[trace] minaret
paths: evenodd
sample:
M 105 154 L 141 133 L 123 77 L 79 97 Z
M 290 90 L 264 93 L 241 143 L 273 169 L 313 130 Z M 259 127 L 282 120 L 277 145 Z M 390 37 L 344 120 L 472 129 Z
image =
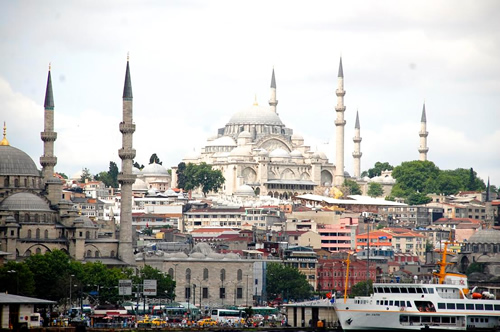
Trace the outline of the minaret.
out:
M 337 105 L 335 108 L 337 116 L 335 121 L 336 131 L 336 165 L 334 183 L 335 186 L 339 186 L 343 185 L 344 181 L 344 129 L 346 122 L 344 119 L 344 113 L 346 108 L 344 105 L 344 98 L 345 94 L 344 85 L 344 79 L 342 62 L 342 58 L 340 58 L 340 61 L 338 73 L 338 86 L 336 91 L 337 99 Z
M 278 103 L 278 101 L 276 98 L 276 84 L 274 68 L 273 69 L 272 74 L 271 87 L 270 85 L 271 90 L 271 94 L 269 102 L 270 108 L 274 113 L 277 113 L 276 107 Z
M 120 123 L 119 128 L 122 135 L 122 147 L 118 152 L 119 156 L 122 160 L 121 171 L 118 176 L 118 180 L 121 186 L 120 230 L 119 235 L 119 246 L 118 251 L 119 259 L 130 265 L 135 265 L 133 249 L 133 236 L 134 234 L 132 226 L 132 185 L 135 181 L 136 176 L 132 172 L 132 163 L 137 152 L 132 148 L 133 134 L 135 131 L 135 125 L 133 122 L 133 99 L 128 56 L 127 61 L 126 72 L 123 95 L 123 121 Z
M 360 168 L 360 163 L 362 154 L 360 150 L 360 144 L 362 140 L 361 136 L 360 135 L 360 127 L 358 110 L 356 114 L 355 131 L 355 135 L 353 139 L 354 145 L 354 151 L 352 155 L 353 155 L 354 161 L 354 177 L 356 178 L 360 178 L 361 173 Z
M 44 143 L 44 153 L 42 157 L 40 157 L 40 164 L 43 166 L 42 171 L 43 181 L 46 182 L 54 176 L 54 167 L 57 163 L 57 159 L 54 155 L 54 143 L 57 138 L 57 134 L 54 130 L 54 103 L 51 79 L 51 67 L 49 63 L 49 69 L 46 90 L 44 106 L 45 111 L 44 114 L 44 130 L 41 134 L 41 138 Z
M 427 159 L 427 153 L 429 149 L 427 146 L 427 139 L 428 133 L 426 129 L 426 118 L 425 103 L 424 103 L 422 112 L 421 121 L 421 128 L 419 133 L 420 139 L 420 146 L 418 150 L 419 152 L 419 160 L 422 161 L 426 161 Z

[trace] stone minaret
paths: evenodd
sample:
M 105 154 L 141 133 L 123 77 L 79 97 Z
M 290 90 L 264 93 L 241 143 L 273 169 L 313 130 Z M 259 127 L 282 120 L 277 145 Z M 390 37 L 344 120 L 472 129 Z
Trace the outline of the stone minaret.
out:
M 361 173 L 360 169 L 360 163 L 362 154 L 360 150 L 360 144 L 362 140 L 361 136 L 360 135 L 360 130 L 359 115 L 357 111 L 356 115 L 355 130 L 355 135 L 353 139 L 354 145 L 354 151 L 352 155 L 353 155 L 354 161 L 354 177 L 356 178 L 360 178 Z
M 271 94 L 269 102 L 270 108 L 274 113 L 277 113 L 276 107 L 278 103 L 278 102 L 276 98 L 276 85 L 274 67 L 273 69 L 272 74 L 271 87 L 270 85 L 271 90 Z
M 421 128 L 419 133 L 420 139 L 420 145 L 418 150 L 419 152 L 419 160 L 422 161 L 426 161 L 427 159 L 427 153 L 429 149 L 427 146 L 427 139 L 428 133 L 426 129 L 426 118 L 425 103 L 424 103 L 422 112 L 421 121 Z
M 44 182 L 53 177 L 54 173 L 54 167 L 57 163 L 57 159 L 54 155 L 54 143 L 57 137 L 57 133 L 54 130 L 54 103 L 51 79 L 51 69 L 49 64 L 49 69 L 46 90 L 44 106 L 45 111 L 44 114 L 44 130 L 41 134 L 41 138 L 44 143 L 44 153 L 42 157 L 40 157 L 40 163 L 42 166 L 42 174 Z
M 338 73 L 338 86 L 336 91 L 337 99 L 337 105 L 335 108 L 337 116 L 335 121 L 336 131 L 336 165 L 334 183 L 335 186 L 339 186 L 343 185 L 344 181 L 344 129 L 346 122 L 344 119 L 344 115 L 346 107 L 344 105 L 344 98 L 345 94 L 344 85 L 344 79 L 342 62 L 342 58 L 340 58 L 340 61 Z
M 51 205 L 57 205 L 62 199 L 62 181 L 54 176 L 54 168 L 57 163 L 57 159 L 54 154 L 54 143 L 57 138 L 57 134 L 54 130 L 54 103 L 51 79 L 51 69 L 49 64 L 49 68 L 44 105 L 44 130 L 41 134 L 41 138 L 44 143 L 44 154 L 40 158 L 40 163 L 42 166 L 42 174 L 48 201 L 50 201 Z
M 123 120 L 119 126 L 120 131 L 122 134 L 122 148 L 118 150 L 119 156 L 122 160 L 121 171 L 118 176 L 118 180 L 121 186 L 121 198 L 120 221 L 119 244 L 118 253 L 121 260 L 128 264 L 133 265 L 135 264 L 133 249 L 133 238 L 134 234 L 132 226 L 132 186 L 135 181 L 136 176 L 132 172 L 132 163 L 137 151 L 133 148 L 133 134 L 135 131 L 135 125 L 133 122 L 133 99 L 128 57 L 127 59 L 126 74 L 125 79 L 123 97 Z

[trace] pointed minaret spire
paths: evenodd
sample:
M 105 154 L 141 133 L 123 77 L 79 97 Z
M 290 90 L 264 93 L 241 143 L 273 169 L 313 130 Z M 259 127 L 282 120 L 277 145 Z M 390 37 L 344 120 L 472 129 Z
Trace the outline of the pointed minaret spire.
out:
M 276 84 L 274 67 L 273 66 L 271 83 L 270 90 L 271 88 L 270 94 L 270 98 L 269 103 L 271 111 L 272 111 L 275 113 L 277 113 L 277 111 L 276 107 L 278 103 L 278 101 L 276 98 Z
M 44 105 L 45 109 L 54 109 L 54 103 L 52 87 L 51 78 L 51 65 L 49 62 L 49 69 L 47 83 L 46 89 L 45 100 Z
M 427 146 L 427 139 L 428 133 L 426 129 L 426 116 L 425 103 L 424 101 L 423 108 L 421 118 L 421 129 L 419 133 L 420 139 L 420 145 L 418 150 L 419 152 L 419 160 L 422 161 L 426 161 L 427 159 L 427 153 L 429 149 Z
M 490 179 L 488 175 L 488 178 L 486 190 L 486 196 L 485 201 L 488 202 L 490 201 Z
M 122 147 L 118 152 L 119 156 L 122 161 L 121 167 L 121 171 L 118 176 L 118 180 L 121 186 L 120 224 L 119 243 L 118 251 L 119 259 L 130 265 L 135 265 L 135 260 L 133 250 L 133 243 L 135 239 L 135 234 L 132 227 L 132 186 L 135 181 L 136 176 L 132 173 L 133 162 L 136 152 L 132 145 L 133 139 L 133 135 L 136 126 L 133 122 L 133 102 L 132 89 L 129 64 L 129 58 L 127 55 L 127 61 L 123 97 L 123 119 L 119 126 L 120 131 L 122 134 Z
M 362 154 L 360 150 L 360 144 L 362 140 L 362 139 L 360 135 L 360 128 L 359 115 L 358 110 L 356 114 L 355 129 L 355 134 L 353 139 L 354 145 L 354 151 L 352 155 L 353 155 L 354 161 L 354 174 L 353 174 L 355 178 L 359 178 L 361 177 L 360 164 Z
M 344 89 L 344 82 L 342 62 L 342 58 L 340 58 L 338 81 L 338 84 L 336 92 L 337 98 L 337 104 L 335 109 L 337 116 L 335 121 L 336 131 L 336 159 L 335 172 L 334 185 L 338 187 L 343 185 L 345 179 L 344 172 L 344 131 L 346 122 L 344 119 L 344 115 L 346 108 L 344 105 L 344 97 L 346 92 Z

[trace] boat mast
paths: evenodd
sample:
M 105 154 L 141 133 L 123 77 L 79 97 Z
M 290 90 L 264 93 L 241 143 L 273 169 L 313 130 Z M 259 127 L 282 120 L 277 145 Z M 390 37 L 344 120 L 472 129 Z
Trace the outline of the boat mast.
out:
M 348 252 L 348 255 L 346 260 L 344 261 L 347 263 L 346 268 L 347 271 L 346 272 L 345 286 L 344 295 L 344 303 L 346 303 L 347 297 L 348 280 L 349 276 L 350 259 L 350 252 Z

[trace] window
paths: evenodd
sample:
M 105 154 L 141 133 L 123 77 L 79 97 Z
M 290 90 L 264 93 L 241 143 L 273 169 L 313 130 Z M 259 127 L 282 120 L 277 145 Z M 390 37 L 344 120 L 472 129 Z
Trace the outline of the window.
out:
M 99 251 L 96 251 L 95 254 L 96 259 L 98 257 L 100 257 Z
M 474 304 L 468 303 L 466 305 L 466 309 L 469 310 L 474 310 Z
M 236 291 L 236 295 L 237 299 L 242 299 L 243 297 L 243 289 L 242 287 L 238 287 Z
M 208 289 L 207 287 L 203 287 L 202 290 L 202 295 L 203 299 L 207 299 L 208 297 Z
M 191 295 L 191 288 L 189 287 L 185 287 L 185 299 L 190 299 Z
M 189 284 L 191 280 L 191 269 L 187 268 L 186 271 L 185 275 L 186 283 L 188 283 Z
M 86 257 L 91 257 L 91 251 L 89 250 L 87 250 L 86 255 Z
M 485 310 L 493 310 L 493 305 L 491 304 L 485 304 Z
M 224 299 L 226 296 L 225 288 L 223 287 L 221 287 L 220 290 L 219 294 L 219 298 Z
M 36 231 L 36 239 L 40 239 L 40 229 L 37 228 Z
M 49 234 L 48 230 L 45 230 L 44 233 L 44 238 L 47 239 L 49 238 Z
M 484 308 L 483 304 L 475 304 L 475 309 L 478 310 L 484 310 Z
M 446 308 L 447 309 L 451 310 L 455 310 L 455 304 L 453 303 L 447 303 Z
M 438 303 L 438 309 L 445 309 L 445 303 Z
M 27 238 L 30 239 L 31 239 L 32 235 L 32 234 L 31 230 L 28 230 L 27 234 Z
M 39 248 L 36 249 L 36 254 L 41 254 L 41 249 Z
M 203 280 L 208 280 L 209 277 L 209 273 L 208 268 L 204 268 L 203 273 Z
M 457 303 L 456 305 L 456 309 L 460 310 L 464 310 L 465 309 L 465 305 L 462 303 Z
M 220 280 L 223 281 L 226 279 L 226 273 L 225 269 L 221 269 L 220 274 Z
M 243 277 L 242 270 L 240 269 L 238 269 L 237 274 L 237 280 L 240 281 L 244 278 Z

